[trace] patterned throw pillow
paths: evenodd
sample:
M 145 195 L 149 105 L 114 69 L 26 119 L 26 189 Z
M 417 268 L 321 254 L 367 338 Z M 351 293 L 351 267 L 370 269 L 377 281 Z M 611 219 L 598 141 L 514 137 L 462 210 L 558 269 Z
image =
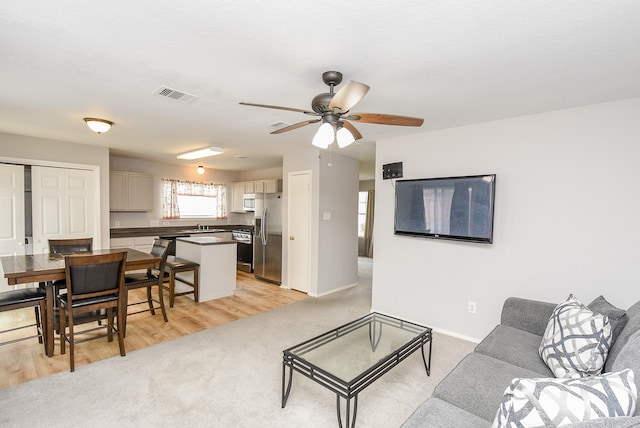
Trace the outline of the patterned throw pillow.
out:
M 629 416 L 633 415 L 636 407 L 637 391 L 632 370 L 628 370 L 585 378 L 567 379 L 544 378 L 532 379 L 514 379 L 506 390 L 491 428 L 514 427 L 524 428 L 545 427 L 554 427 L 608 417 Z
M 539 350 L 539 355 L 557 378 L 582 377 L 600 374 L 605 363 L 612 340 L 611 326 L 608 317 L 595 313 L 578 301 L 574 296 L 570 295 L 566 300 L 558 305 L 554 310 L 547 325 Z

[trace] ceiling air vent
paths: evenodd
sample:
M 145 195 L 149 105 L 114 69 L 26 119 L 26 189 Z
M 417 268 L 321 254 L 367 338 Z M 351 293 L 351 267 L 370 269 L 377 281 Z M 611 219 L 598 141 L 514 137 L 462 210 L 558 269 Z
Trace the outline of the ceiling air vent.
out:
M 189 103 L 198 98 L 200 98 L 196 95 L 190 94 L 185 92 L 176 90 L 168 87 L 160 87 L 153 93 L 156 95 L 167 98 L 184 103 Z

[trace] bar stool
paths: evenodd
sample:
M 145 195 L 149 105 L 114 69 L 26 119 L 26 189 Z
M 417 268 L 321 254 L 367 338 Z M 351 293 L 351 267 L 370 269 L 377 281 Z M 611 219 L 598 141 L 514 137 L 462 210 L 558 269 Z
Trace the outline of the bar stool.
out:
M 174 306 L 175 296 L 181 296 L 191 294 L 193 294 L 195 302 L 199 302 L 199 264 L 191 261 L 173 256 L 168 256 L 165 267 L 165 272 L 169 272 L 169 285 L 164 285 L 164 288 L 169 289 L 169 302 L 171 308 Z M 193 289 L 182 292 L 175 293 L 175 282 L 178 281 L 191 287 Z M 177 273 L 183 273 L 186 272 L 193 272 L 193 283 L 184 277 L 176 276 Z
M 6 333 L 20 329 L 31 327 L 35 325 L 37 329 L 37 335 L 24 337 L 0 343 L 0 345 L 3 345 L 37 337 L 40 343 L 44 342 L 46 324 L 42 322 L 45 311 L 45 304 L 46 294 L 44 289 L 38 288 L 27 288 L 12 290 L 0 293 L 0 312 L 6 312 L 28 307 L 35 307 L 35 324 L 26 325 L 2 331 L 0 333 Z

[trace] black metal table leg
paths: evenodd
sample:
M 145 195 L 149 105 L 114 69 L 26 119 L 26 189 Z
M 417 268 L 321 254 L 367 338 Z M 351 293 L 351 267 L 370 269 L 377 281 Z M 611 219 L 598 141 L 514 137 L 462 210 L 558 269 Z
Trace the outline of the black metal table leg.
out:
M 282 408 L 284 408 L 288 399 L 291 390 L 293 374 L 293 363 L 292 361 L 288 364 L 283 361 L 282 384 Z M 289 376 L 288 383 L 285 381 L 286 377 L 286 369 L 289 365 Z M 284 386 L 286 382 L 286 387 Z M 286 356 L 285 359 L 286 362 Z
M 380 342 L 382 334 L 382 323 L 374 321 L 369 324 L 369 334 L 372 351 L 375 352 L 377 347 Z
M 357 412 L 357 408 L 358 396 L 356 395 L 350 399 L 345 397 L 346 404 L 345 419 L 345 423 L 344 427 L 349 428 L 354 428 L 356 420 Z M 343 425 L 341 411 L 340 396 L 338 393 L 336 402 L 337 406 L 337 413 L 339 428 L 343 428 Z M 353 408 L 351 408 L 351 402 L 353 399 Z
M 424 347 L 424 342 L 421 347 L 421 352 L 424 365 L 428 376 L 430 376 L 431 355 L 432 347 L 432 339 L 430 339 L 429 342 L 429 352 L 428 363 L 425 358 Z

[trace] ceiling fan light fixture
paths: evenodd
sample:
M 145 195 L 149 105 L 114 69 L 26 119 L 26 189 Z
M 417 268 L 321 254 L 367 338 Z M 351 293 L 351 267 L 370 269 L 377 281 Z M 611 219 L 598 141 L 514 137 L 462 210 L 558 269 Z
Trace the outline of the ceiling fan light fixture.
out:
M 181 154 L 176 157 L 179 159 L 192 160 L 212 156 L 217 155 L 223 153 L 223 149 L 221 147 L 217 147 L 213 146 L 215 147 L 210 147 L 189 152 Z
M 329 145 L 332 144 L 335 138 L 335 135 L 333 127 L 330 123 L 323 123 L 320 127 L 312 140 L 312 144 L 317 147 L 324 149 L 328 148 Z
M 104 133 L 110 130 L 114 123 L 110 121 L 102 119 L 96 118 L 84 118 L 84 120 L 90 129 L 98 134 Z
M 351 132 L 347 129 L 343 127 L 340 127 L 336 133 L 336 137 L 337 141 L 339 147 L 342 148 L 346 147 L 351 144 L 355 141 L 355 139 Z

